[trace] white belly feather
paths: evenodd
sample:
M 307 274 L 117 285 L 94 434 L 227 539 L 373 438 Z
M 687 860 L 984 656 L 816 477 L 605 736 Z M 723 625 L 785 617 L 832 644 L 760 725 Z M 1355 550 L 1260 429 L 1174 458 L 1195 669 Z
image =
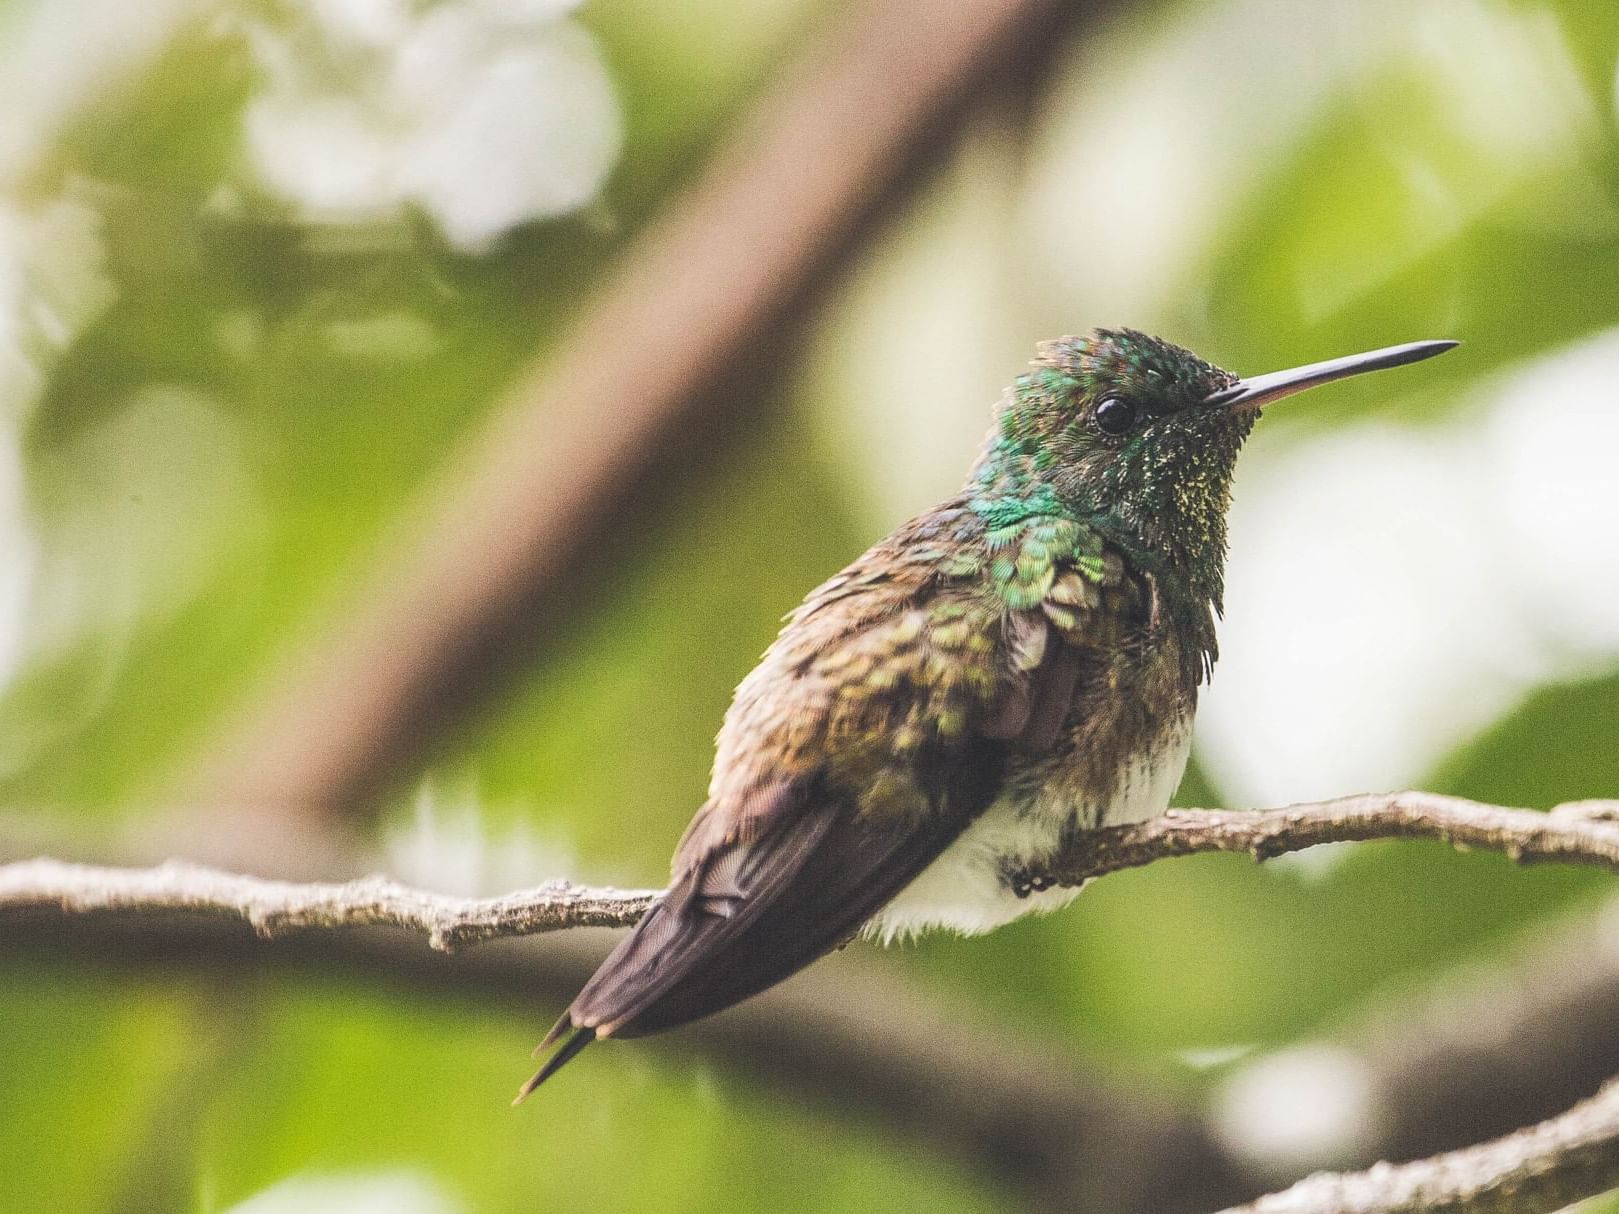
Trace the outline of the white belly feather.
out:
M 966 831 L 868 924 L 864 934 L 887 943 L 939 926 L 970 935 L 990 931 L 1028 913 L 1046 913 L 1067 904 L 1078 894 L 1078 888 L 1056 888 L 1018 898 L 1006 884 L 1005 869 L 1034 863 L 1052 856 L 1070 823 L 1091 826 L 1139 821 L 1164 812 L 1184 773 L 1192 740 L 1189 720 L 1166 730 L 1155 744 L 1124 766 L 1117 789 L 1099 805 L 1076 805 L 1060 780 L 1036 793 L 1034 799 L 1002 797 L 993 803 Z

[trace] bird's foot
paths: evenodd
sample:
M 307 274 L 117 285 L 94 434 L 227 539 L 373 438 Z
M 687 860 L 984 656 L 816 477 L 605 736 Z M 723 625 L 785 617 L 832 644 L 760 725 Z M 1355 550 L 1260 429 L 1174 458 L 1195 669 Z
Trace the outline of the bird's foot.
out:
M 1033 894 L 1046 891 L 1056 886 L 1057 882 L 1046 874 L 1027 868 L 1007 869 L 1005 877 L 1006 883 L 1014 895 L 1021 900 Z

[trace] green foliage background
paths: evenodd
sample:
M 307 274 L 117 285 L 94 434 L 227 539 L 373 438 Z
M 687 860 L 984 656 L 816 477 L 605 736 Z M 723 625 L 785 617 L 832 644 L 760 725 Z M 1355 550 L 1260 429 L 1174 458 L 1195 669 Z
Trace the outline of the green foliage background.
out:
M 143 71 L 97 96 L 61 131 L 19 197 L 76 188 L 100 210 L 115 298 L 50 365 L 39 399 L 16 417 L 44 581 L 132 599 L 128 611 L 54 646 L 36 617 L 23 663 L 0 701 L 0 804 L 48 815 L 88 840 L 155 809 L 220 718 L 359 581 L 372 545 L 525 366 L 544 356 L 640 226 L 666 203 L 723 128 L 827 14 L 803 0 L 744 6 L 591 0 L 578 17 L 599 41 L 625 111 L 625 149 L 600 201 L 578 216 L 524 227 L 480 257 L 450 251 L 424 220 L 381 242 L 333 242 L 267 205 L 223 213 L 208 202 L 237 167 L 240 114 L 256 68 L 240 43 L 199 20 Z M 539 1107 L 514 1115 L 505 1103 L 554 1007 L 517 1021 L 466 998 L 433 1003 L 342 981 L 116 975 L 65 957 L 0 966 L 0 1209 L 222 1209 L 293 1173 L 390 1167 L 421 1169 L 472 1209 L 1001 1209 L 992 1183 L 823 1105 L 787 1103 L 753 1078 L 692 1059 L 678 1041 L 588 1052 Z M 744 443 L 694 470 L 666 515 L 611 552 L 607 590 L 557 635 L 496 705 L 402 776 L 376 828 L 409 831 L 427 786 L 497 841 L 522 828 L 554 845 L 577 877 L 652 885 L 705 786 L 712 735 L 733 687 L 799 595 L 893 523 L 839 418 L 885 402 L 836 400 L 836 370 L 866 281 L 903 242 L 926 246 L 951 200 L 1004 170 L 1006 130 L 992 122 L 884 230 L 872 262 L 835 290 L 808 353 L 782 350 L 787 375 L 761 389 Z M 1567 1 L 1471 6 L 1490 20 L 1532 14 L 1568 46 L 1592 119 L 1581 144 L 1529 173 L 1338 310 L 1312 320 L 1296 303 L 1298 269 L 1378 265 L 1405 242 L 1407 173 L 1413 158 L 1463 193 L 1491 163 L 1454 146 L 1418 60 L 1394 56 L 1342 85 L 1221 221 L 1152 316 L 1061 316 L 1062 292 L 1032 280 L 1002 377 L 1034 337 L 1116 319 L 1167 331 L 1230 366 L 1267 369 L 1406 336 L 1466 335 L 1467 353 L 1436 364 L 1413 424 L 1461 409 L 1486 375 L 1619 323 L 1619 145 L 1614 96 L 1619 8 Z M 1070 912 L 971 942 L 934 938 L 883 959 L 919 981 L 1074 1042 L 1074 1050 L 1196 1101 L 1221 1074 L 1185 1063 L 1188 1051 L 1279 1045 L 1504 944 L 1600 890 L 1599 878 L 1417 846 L 1365 846 L 1321 876 L 1220 857 L 1161 866 L 1101 882 Z M 156 384 L 206 393 L 225 418 L 252 490 L 205 521 L 219 533 L 183 602 L 148 612 L 140 572 L 118 584 L 107 560 L 121 540 L 84 522 L 130 514 L 207 470 L 97 442 L 135 394 Z M 1619 680 L 1596 664 L 1585 681 L 1546 687 L 1433 768 L 1430 788 L 1534 807 L 1619 790 Z M 1076 27 L 1057 79 L 1125 68 L 1216 6 L 1209 0 L 1132 4 L 1102 28 Z M 1352 384 L 1285 422 L 1303 432 L 1391 407 L 1375 387 Z M 332 331 L 417 316 L 431 337 L 393 353 L 344 349 Z M 1181 802 L 1218 805 L 1222 791 L 1193 773 Z M 1402 8 L 1370 5 L 1398 43 Z M 1575 209 L 1580 223 L 1522 222 Z M 125 500 L 96 501 L 104 477 Z M 27 8 L 7 0 L 0 30 Z

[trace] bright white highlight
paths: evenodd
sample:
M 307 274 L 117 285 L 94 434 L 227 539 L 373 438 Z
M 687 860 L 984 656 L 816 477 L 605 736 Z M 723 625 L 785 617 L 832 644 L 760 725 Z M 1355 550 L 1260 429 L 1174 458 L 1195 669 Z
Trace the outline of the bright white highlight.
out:
M 475 253 L 519 224 L 573 212 L 595 198 L 621 148 L 621 116 L 610 80 L 590 34 L 564 16 L 573 4 L 476 0 L 445 3 L 418 13 L 402 0 L 309 0 L 307 20 L 295 30 L 256 24 L 249 33 L 267 85 L 244 114 L 247 153 L 262 187 L 294 204 L 305 220 L 337 224 L 368 224 L 397 219 L 408 204 L 422 208 L 454 246 Z
M 303 1174 L 287 1178 L 230 1207 L 224 1214 L 462 1214 L 466 1207 L 430 1176 L 413 1168 L 332 1174 Z
M 1231 1077 L 1215 1103 L 1214 1120 L 1217 1133 L 1230 1150 L 1265 1176 L 1290 1176 L 1353 1158 L 1364 1144 L 1374 1141 L 1376 1112 L 1371 1080 L 1363 1064 L 1349 1051 L 1314 1045 L 1286 1050 L 1242 1067 Z

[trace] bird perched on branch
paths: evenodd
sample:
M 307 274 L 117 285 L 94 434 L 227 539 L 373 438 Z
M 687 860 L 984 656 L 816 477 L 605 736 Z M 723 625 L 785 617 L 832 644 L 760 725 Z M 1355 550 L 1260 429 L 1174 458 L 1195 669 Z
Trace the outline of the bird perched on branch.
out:
M 886 939 L 941 925 L 974 934 L 1068 902 L 1077 890 L 1054 887 L 1041 868 L 1074 834 L 1163 812 L 1185 769 L 1197 694 L 1216 660 L 1215 619 L 1221 608 L 1230 484 L 1238 454 L 1264 404 L 1322 383 L 1436 356 L 1456 342 L 1418 342 L 1243 380 L 1164 340 L 1124 328 L 1052 340 L 1000 400 L 985 447 L 960 492 L 901 527 L 804 599 L 737 693 L 720 732 L 709 795 L 676 849 L 671 887 L 609 956 L 539 1048 L 562 1044 L 518 1095 L 523 1098 L 593 1040 L 655 1033 L 715 1012 L 778 982 L 862 931 Z

